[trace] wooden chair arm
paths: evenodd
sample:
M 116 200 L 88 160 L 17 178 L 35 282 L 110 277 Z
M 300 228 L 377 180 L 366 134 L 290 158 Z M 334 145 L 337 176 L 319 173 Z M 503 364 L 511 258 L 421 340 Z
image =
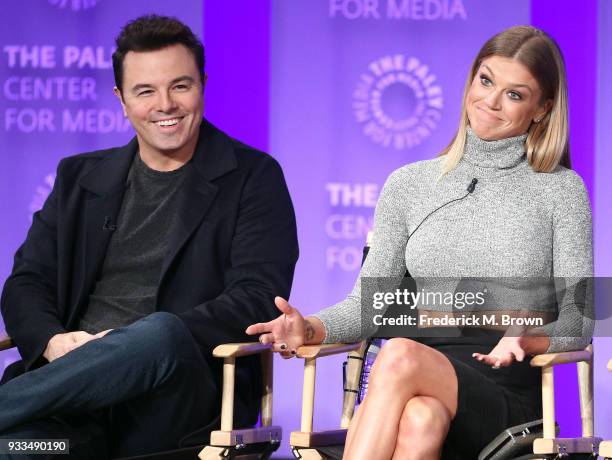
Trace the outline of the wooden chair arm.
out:
M 255 354 L 270 350 L 272 345 L 270 344 L 262 344 L 259 342 L 248 342 L 246 343 L 230 343 L 217 346 L 213 351 L 213 356 L 218 358 L 241 357 Z
M 543 439 L 539 439 L 534 442 L 534 452 L 539 454 L 548 449 L 553 449 L 560 440 L 556 439 L 555 424 L 554 377 L 554 366 L 558 364 L 577 363 L 578 378 L 580 397 L 580 410 L 582 422 L 582 438 L 589 440 L 593 439 L 594 420 L 593 415 L 593 377 L 592 373 L 593 355 L 593 345 L 588 345 L 584 350 L 537 355 L 530 362 L 531 366 L 542 368 L 542 398 L 543 420 Z M 571 446 L 571 449 L 581 449 L 585 446 Z
M 343 353 L 353 353 L 357 352 L 363 354 L 365 347 L 365 342 L 359 342 L 348 344 L 326 344 L 302 346 L 297 349 L 297 357 L 304 359 L 304 376 L 302 400 L 301 425 L 300 433 L 307 433 L 312 434 L 314 403 L 315 388 L 316 368 L 316 358 Z M 351 381 L 349 385 L 357 386 L 357 381 L 359 378 L 359 372 L 349 372 L 348 376 Z M 354 400 L 353 405 L 350 410 L 343 408 L 343 423 L 346 414 L 347 417 L 354 407 Z
M 5 333 L 0 333 L 0 351 L 7 350 L 14 347 L 15 345 L 11 338 Z
M 530 361 L 530 365 L 534 367 L 546 367 L 559 364 L 583 362 L 588 362 L 592 360 L 592 352 L 588 349 L 568 352 L 548 353 L 534 356 Z
M 339 343 L 335 344 L 305 345 L 298 348 L 296 356 L 299 358 L 310 359 L 328 356 L 331 355 L 351 352 L 359 349 L 361 344 L 359 341 L 358 343 L 346 344 Z
M 228 447 L 247 446 L 259 443 L 279 443 L 282 437 L 282 428 L 278 426 L 272 426 L 273 392 L 273 360 L 272 345 L 258 342 L 249 342 L 245 343 L 230 343 L 217 346 L 213 351 L 213 356 L 224 360 L 223 367 L 223 377 L 220 430 L 213 431 L 210 435 L 210 445 L 200 452 L 199 458 L 212 460 L 222 458 Z M 262 426 L 243 429 L 234 429 L 233 419 L 236 365 L 236 358 L 260 353 L 262 369 L 262 389 L 260 418 Z
M 221 428 L 222 435 L 217 432 L 216 437 L 224 436 L 233 431 L 233 420 L 235 377 L 235 370 L 236 358 L 257 354 L 261 354 L 263 375 L 263 392 L 261 402 L 261 418 L 263 426 L 270 426 L 272 422 L 273 365 L 273 361 L 271 349 L 271 344 L 262 344 L 259 342 L 249 342 L 245 343 L 230 343 L 217 346 L 213 351 L 213 357 L 224 358 L 223 371 L 223 382 L 222 395 Z

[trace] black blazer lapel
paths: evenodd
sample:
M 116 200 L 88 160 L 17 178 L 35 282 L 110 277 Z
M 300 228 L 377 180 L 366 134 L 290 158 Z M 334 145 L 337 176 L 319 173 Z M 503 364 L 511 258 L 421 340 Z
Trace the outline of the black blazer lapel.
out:
M 178 198 L 177 214 L 174 218 L 169 233 L 167 250 L 161 270 L 160 286 L 168 269 L 182 247 L 199 226 L 204 216 L 216 197 L 218 190 L 217 186 L 203 180 L 192 167 L 188 173 Z
M 160 287 L 162 286 L 166 273 L 177 256 L 180 250 L 199 226 L 216 197 L 220 188 L 214 183 L 215 179 L 237 168 L 237 161 L 234 153 L 232 140 L 205 120 L 203 120 L 201 126 L 197 145 L 178 200 L 177 214 L 174 219 L 169 233 L 168 248 L 161 272 Z
M 73 281 L 79 283 L 79 287 L 75 305 L 70 309 L 71 315 L 68 322 L 69 327 L 73 326 L 82 308 L 86 303 L 104 259 L 110 239 L 116 227 L 118 216 L 126 186 L 126 180 L 132 161 L 137 150 L 137 142 L 135 137 L 128 145 L 109 155 L 79 180 L 79 185 L 86 190 L 83 219 L 84 219 L 85 236 L 81 247 L 77 249 L 81 254 L 81 263 L 84 268 L 80 274 L 80 279 Z

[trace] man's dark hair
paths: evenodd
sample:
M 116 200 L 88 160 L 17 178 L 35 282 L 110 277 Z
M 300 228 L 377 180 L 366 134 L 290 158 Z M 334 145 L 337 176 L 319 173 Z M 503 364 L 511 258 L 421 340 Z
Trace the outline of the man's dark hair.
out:
M 183 44 L 193 56 L 202 82 L 204 81 L 204 68 L 205 64 L 204 47 L 202 43 L 189 27 L 175 18 L 155 15 L 145 15 L 128 22 L 122 29 L 116 39 L 116 49 L 112 56 L 115 84 L 122 93 L 123 63 L 126 54 L 130 51 L 140 52 L 145 51 L 153 51 L 177 44 Z

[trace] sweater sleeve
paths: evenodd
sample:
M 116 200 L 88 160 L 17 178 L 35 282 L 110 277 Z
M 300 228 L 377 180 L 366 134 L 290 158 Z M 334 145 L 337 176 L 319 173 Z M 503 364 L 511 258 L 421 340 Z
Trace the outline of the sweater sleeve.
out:
M 408 229 L 405 208 L 406 204 L 405 195 L 405 187 L 407 179 L 406 167 L 397 170 L 390 175 L 382 189 L 374 214 L 374 229 L 373 244 L 363 265 L 353 290 L 344 300 L 313 315 L 322 321 L 326 330 L 326 335 L 324 343 L 345 342 L 355 342 L 364 338 L 368 335 L 368 329 L 362 327 L 361 290 L 362 279 L 373 277 L 402 278 L 406 270 L 405 252 L 408 236 Z
M 572 171 L 567 171 L 561 189 L 556 192 L 556 201 L 553 218 L 553 273 L 557 295 L 558 315 L 556 321 L 547 324 L 541 328 L 550 337 L 550 345 L 547 353 L 583 349 L 591 342 L 594 326 L 593 282 L 592 223 L 591 209 L 587 192 L 581 178 Z

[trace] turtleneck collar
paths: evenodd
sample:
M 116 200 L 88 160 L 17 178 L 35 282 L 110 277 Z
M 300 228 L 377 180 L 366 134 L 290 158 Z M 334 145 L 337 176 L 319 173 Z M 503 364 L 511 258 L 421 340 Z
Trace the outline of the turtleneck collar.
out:
M 467 137 L 463 157 L 465 161 L 473 165 L 484 168 L 503 169 L 507 169 L 515 167 L 523 161 L 525 156 L 525 141 L 528 134 L 498 140 L 490 141 L 484 140 L 478 137 L 468 125 L 467 130 Z

